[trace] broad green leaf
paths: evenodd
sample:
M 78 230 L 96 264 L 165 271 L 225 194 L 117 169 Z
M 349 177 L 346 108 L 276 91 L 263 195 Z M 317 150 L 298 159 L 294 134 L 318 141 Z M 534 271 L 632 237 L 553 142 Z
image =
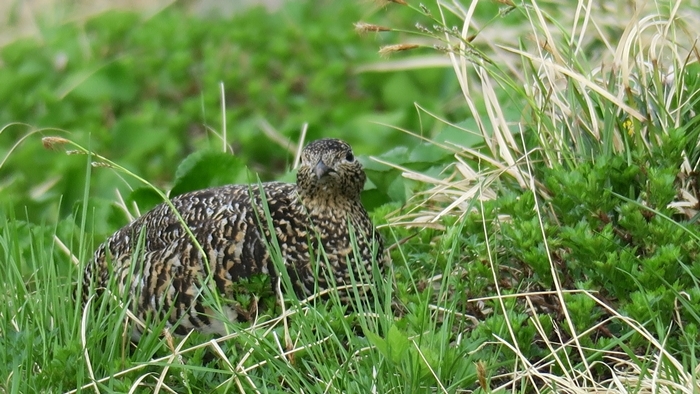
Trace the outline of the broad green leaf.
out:
M 156 191 L 149 187 L 143 187 L 132 190 L 128 197 L 128 201 L 136 203 L 139 209 L 142 214 L 151 209 L 157 205 L 163 202 L 162 198 Z
M 228 184 L 247 182 L 249 177 L 245 166 L 238 158 L 226 153 L 218 151 L 205 150 L 196 152 L 187 157 L 179 166 L 176 172 L 176 177 L 173 188 L 170 193 L 170 198 L 190 191 L 203 189 Z

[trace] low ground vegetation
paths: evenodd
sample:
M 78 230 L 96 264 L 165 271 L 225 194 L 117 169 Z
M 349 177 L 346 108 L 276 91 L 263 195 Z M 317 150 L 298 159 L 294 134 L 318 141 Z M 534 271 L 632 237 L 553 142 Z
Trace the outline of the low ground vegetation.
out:
M 687 3 L 587 5 L 440 2 L 421 4 L 396 0 L 385 4 L 291 2 L 274 15 L 257 8 L 228 20 L 198 19 L 173 6 L 150 18 L 128 12 L 112 13 L 47 29 L 43 36 L 52 46 L 27 38 L 1 48 L 0 96 L 8 98 L 0 113 L 4 174 L 0 228 L 0 279 L 5 285 L 0 308 L 0 392 L 95 390 L 101 392 L 602 392 L 697 392 L 697 351 L 700 316 L 697 164 L 700 77 L 696 44 L 698 7 Z M 307 121 L 306 139 L 328 135 L 348 139 L 361 153 L 370 181 L 363 198 L 392 249 L 392 268 L 373 284 L 377 298 L 346 315 L 347 305 L 315 299 L 268 302 L 253 323 L 233 326 L 231 335 L 216 340 L 196 334 L 176 339 L 156 327 L 134 347 L 129 344 L 129 326 L 135 324 L 118 299 L 103 297 L 84 311 L 72 298 L 81 269 L 97 243 L 132 217 L 162 200 L 158 187 L 175 194 L 211 185 L 256 181 L 254 173 L 286 180 Z M 257 293 L 268 284 L 254 281 L 244 285 Z M 261 143 L 261 128 L 274 143 Z M 116 199 L 113 192 L 117 179 L 123 185 Z M 270 162 L 269 157 L 289 157 L 288 162 Z M 28 171 L 49 163 L 52 170 Z

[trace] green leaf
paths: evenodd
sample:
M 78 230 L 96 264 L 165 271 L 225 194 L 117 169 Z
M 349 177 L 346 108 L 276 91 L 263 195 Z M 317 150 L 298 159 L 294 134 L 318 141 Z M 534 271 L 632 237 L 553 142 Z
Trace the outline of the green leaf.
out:
M 194 153 L 188 156 L 179 166 L 176 172 L 176 178 L 170 196 L 173 197 L 191 191 L 229 184 L 247 182 L 249 177 L 245 165 L 237 158 L 229 154 L 217 151 L 203 150 Z
M 365 335 L 370 343 L 375 346 L 378 351 L 388 359 L 390 359 L 389 348 L 386 341 L 378 335 L 369 331 L 365 331 Z
M 411 346 L 407 336 L 399 330 L 399 329 L 396 325 L 392 325 L 388 332 L 386 341 L 387 343 L 391 361 L 397 364 L 401 363 L 404 355 Z
M 479 126 L 475 119 L 470 118 L 456 124 L 458 127 L 448 125 L 437 134 L 432 140 L 435 142 L 452 146 L 452 144 L 456 144 L 460 146 L 473 148 L 484 143 L 483 137 L 479 132 Z M 488 121 L 486 118 L 484 122 Z
M 163 202 L 163 200 L 159 194 L 152 188 L 148 187 L 142 187 L 133 190 L 128 197 L 128 201 L 136 203 L 140 211 L 143 213 L 151 209 L 157 205 Z

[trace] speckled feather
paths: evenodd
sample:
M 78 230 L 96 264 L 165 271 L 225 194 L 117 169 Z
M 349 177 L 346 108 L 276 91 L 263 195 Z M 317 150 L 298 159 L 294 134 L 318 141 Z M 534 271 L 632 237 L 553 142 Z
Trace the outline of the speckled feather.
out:
M 206 261 L 169 206 L 161 204 L 118 231 L 97 249 L 84 274 L 83 301 L 87 300 L 91 288 L 104 289 L 113 276 L 121 294 L 129 294 L 132 310 L 145 321 L 149 316 L 168 320 L 168 325 L 177 325 L 176 332 L 182 334 L 194 329 L 204 332 L 225 334 L 224 325 L 202 301 L 201 288 L 205 278 L 211 273 L 209 287 L 219 292 L 225 299 L 233 300 L 237 281 L 258 274 L 276 276 L 273 262 L 267 247 L 272 240 L 263 207 L 260 191 L 262 187 L 276 237 L 284 263 L 297 295 L 302 296 L 337 285 L 351 284 L 350 275 L 365 282 L 372 279 L 363 276 L 372 272 L 372 260 L 384 264 L 386 257 L 382 242 L 360 200 L 360 194 L 366 178 L 361 164 L 356 161 L 349 145 L 337 139 L 322 139 L 309 144 L 303 151 L 296 184 L 273 182 L 256 185 L 231 185 L 192 192 L 175 197 L 171 201 L 186 223 L 206 254 Z M 232 322 L 246 318 L 233 304 L 225 303 L 224 312 Z M 318 262 L 323 247 L 328 264 Z M 357 255 L 353 252 L 352 238 L 357 246 Z

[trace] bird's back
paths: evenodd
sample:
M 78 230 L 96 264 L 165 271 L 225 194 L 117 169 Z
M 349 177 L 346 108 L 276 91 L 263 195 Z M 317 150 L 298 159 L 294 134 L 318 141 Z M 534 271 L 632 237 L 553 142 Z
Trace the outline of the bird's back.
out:
M 275 276 L 274 264 L 270 254 L 270 244 L 276 244 L 298 295 L 309 294 L 315 289 L 331 287 L 326 276 L 315 278 L 313 273 L 321 271 L 312 266 L 319 257 L 321 247 L 325 250 L 333 282 L 347 282 L 349 274 L 348 261 L 358 259 L 365 269 L 371 266 L 373 258 L 384 254 L 380 238 L 359 202 L 345 210 L 308 209 L 303 203 L 294 184 L 272 182 L 262 184 L 264 203 L 259 192 L 259 186 L 233 185 L 191 192 L 174 198 L 171 202 L 191 231 L 199 246 L 195 243 L 169 205 L 161 204 L 117 232 L 99 247 L 85 271 L 83 289 L 84 300 L 88 297 L 91 287 L 106 288 L 112 277 L 121 295 L 129 296 L 132 310 L 142 319 L 155 318 L 177 326 L 176 332 L 183 334 L 192 329 L 221 334 L 226 332 L 220 318 L 235 322 L 247 319 L 245 312 L 234 302 L 227 302 L 222 309 L 225 316 L 217 316 L 213 309 L 203 304 L 201 294 L 204 284 L 230 301 L 235 298 L 237 285 L 241 280 L 259 275 Z M 360 256 L 354 256 L 351 238 L 355 240 Z M 355 234 L 350 236 L 348 222 Z

